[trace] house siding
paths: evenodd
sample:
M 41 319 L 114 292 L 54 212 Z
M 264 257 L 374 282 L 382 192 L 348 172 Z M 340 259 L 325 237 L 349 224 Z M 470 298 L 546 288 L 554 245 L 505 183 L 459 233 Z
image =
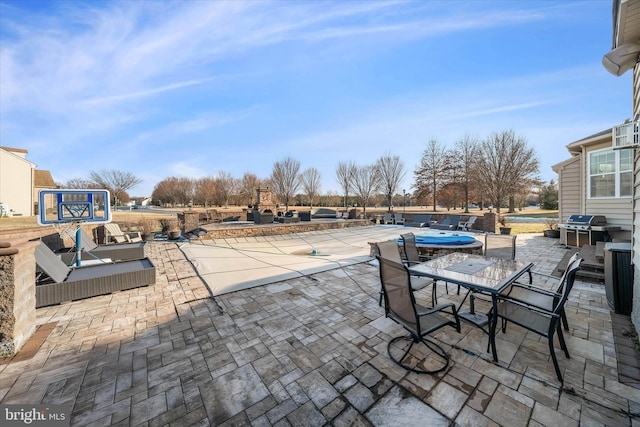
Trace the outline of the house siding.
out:
M 14 213 L 26 216 L 32 216 L 33 207 L 32 202 L 33 168 L 33 164 L 25 159 L 23 154 L 19 151 L 16 153 L 8 151 L 4 149 L 0 149 L 0 203 L 6 204 Z
M 580 184 L 582 177 L 580 161 L 580 157 L 575 157 L 565 164 L 558 170 L 559 182 L 559 222 L 565 222 L 570 215 L 581 212 L 580 193 Z
M 633 297 L 631 318 L 637 332 L 640 328 L 640 150 L 634 149 L 634 180 L 632 233 L 633 237 L 632 260 L 634 267 L 634 282 Z M 640 120 L 640 65 L 636 64 L 633 70 L 632 89 L 632 108 L 634 120 Z

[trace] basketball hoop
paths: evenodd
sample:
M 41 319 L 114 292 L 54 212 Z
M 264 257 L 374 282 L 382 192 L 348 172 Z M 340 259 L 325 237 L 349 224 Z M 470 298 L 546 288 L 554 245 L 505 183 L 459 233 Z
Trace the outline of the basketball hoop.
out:
M 39 191 L 38 198 L 39 213 L 37 219 L 39 225 L 44 226 L 52 225 L 62 238 L 68 237 L 74 241 L 77 255 L 76 265 L 81 267 L 81 258 L 82 246 L 80 226 L 84 223 L 104 224 L 111 222 L 111 215 L 110 194 L 108 190 L 94 189 L 48 189 Z
M 80 226 L 80 222 L 59 222 L 51 224 L 54 228 L 61 238 L 69 238 L 75 240 L 77 231 Z

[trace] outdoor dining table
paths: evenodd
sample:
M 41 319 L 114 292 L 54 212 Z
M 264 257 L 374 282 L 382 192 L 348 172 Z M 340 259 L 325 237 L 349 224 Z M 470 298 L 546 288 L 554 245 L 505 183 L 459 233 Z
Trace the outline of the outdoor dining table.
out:
M 459 252 L 455 252 L 409 267 L 409 271 L 414 275 L 427 277 L 459 285 L 469 290 L 457 309 L 459 317 L 479 327 L 489 335 L 489 341 L 494 361 L 498 361 L 495 343 L 495 333 L 496 323 L 495 319 L 490 325 L 487 315 L 470 311 L 460 311 L 469 292 L 478 292 L 490 295 L 494 312 L 497 308 L 497 295 L 526 273 L 530 273 L 533 263 L 499 258 L 495 258 Z

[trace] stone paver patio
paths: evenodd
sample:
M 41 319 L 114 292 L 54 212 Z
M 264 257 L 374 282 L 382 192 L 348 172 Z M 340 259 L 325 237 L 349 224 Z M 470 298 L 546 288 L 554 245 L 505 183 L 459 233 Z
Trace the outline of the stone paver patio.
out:
M 0 366 L 0 403 L 72 403 L 72 425 L 247 425 L 264 426 L 335 425 L 392 426 L 415 425 L 502 425 L 515 426 L 640 425 L 640 385 L 620 382 L 610 314 L 602 284 L 578 281 L 573 289 L 567 310 L 571 332 L 566 334 L 571 360 L 557 353 L 565 378 L 564 388 L 556 379 L 545 340 L 512 325 L 497 337 L 500 362 L 495 365 L 486 351 L 487 335 L 464 322 L 461 334 L 447 328 L 435 336 L 448 349 L 452 362 L 448 370 L 438 375 L 419 375 L 408 372 L 391 363 L 386 348 L 388 341 L 403 330 L 386 318 L 378 304 L 379 281 L 377 268 L 366 262 L 213 297 L 177 244 L 152 242 L 150 254 L 159 272 L 154 286 L 38 309 L 38 324 L 51 330 L 31 358 L 18 357 Z M 538 236 L 518 236 L 518 258 L 535 262 L 537 270 L 550 274 L 566 251 L 555 240 Z M 459 301 L 462 297 L 439 286 L 439 300 Z M 418 292 L 417 298 L 430 301 L 429 289 Z M 416 350 L 415 358 L 425 356 Z

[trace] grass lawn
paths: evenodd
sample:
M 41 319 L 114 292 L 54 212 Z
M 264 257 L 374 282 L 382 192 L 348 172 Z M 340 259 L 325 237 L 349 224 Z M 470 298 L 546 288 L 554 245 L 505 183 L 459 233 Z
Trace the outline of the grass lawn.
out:
M 144 210 L 120 211 L 114 211 L 112 215 L 113 221 L 121 223 L 127 222 L 135 223 L 142 217 L 153 217 L 158 219 L 165 218 L 175 218 L 175 213 L 171 212 L 166 212 L 161 209 L 146 209 Z M 15 216 L 17 217 L 4 217 L 0 218 L 0 231 L 34 227 L 38 226 L 37 221 L 35 216 L 31 217 Z M 549 227 L 543 222 L 512 222 L 508 224 L 512 229 L 512 234 L 533 233 L 541 233 Z M 516 217 L 547 218 L 558 218 L 558 211 L 549 211 L 536 208 L 526 208 L 526 209 L 512 213 L 501 212 L 502 215 Z M 434 213 L 432 207 L 407 207 L 405 208 L 396 208 L 395 212 L 408 214 L 413 213 L 427 214 L 428 213 Z M 462 209 L 455 210 L 437 209 L 435 213 L 440 214 L 457 214 L 483 216 L 486 210 L 472 209 L 468 214 L 464 213 Z M 238 214 L 243 211 L 241 207 L 218 208 L 217 210 L 223 214 L 226 212 Z M 387 212 L 387 208 L 370 208 L 366 209 L 367 215 L 379 214 Z M 305 211 L 310 209 L 307 207 L 296 207 L 292 206 L 289 208 Z M 332 208 L 334 209 L 343 210 L 343 208 Z

